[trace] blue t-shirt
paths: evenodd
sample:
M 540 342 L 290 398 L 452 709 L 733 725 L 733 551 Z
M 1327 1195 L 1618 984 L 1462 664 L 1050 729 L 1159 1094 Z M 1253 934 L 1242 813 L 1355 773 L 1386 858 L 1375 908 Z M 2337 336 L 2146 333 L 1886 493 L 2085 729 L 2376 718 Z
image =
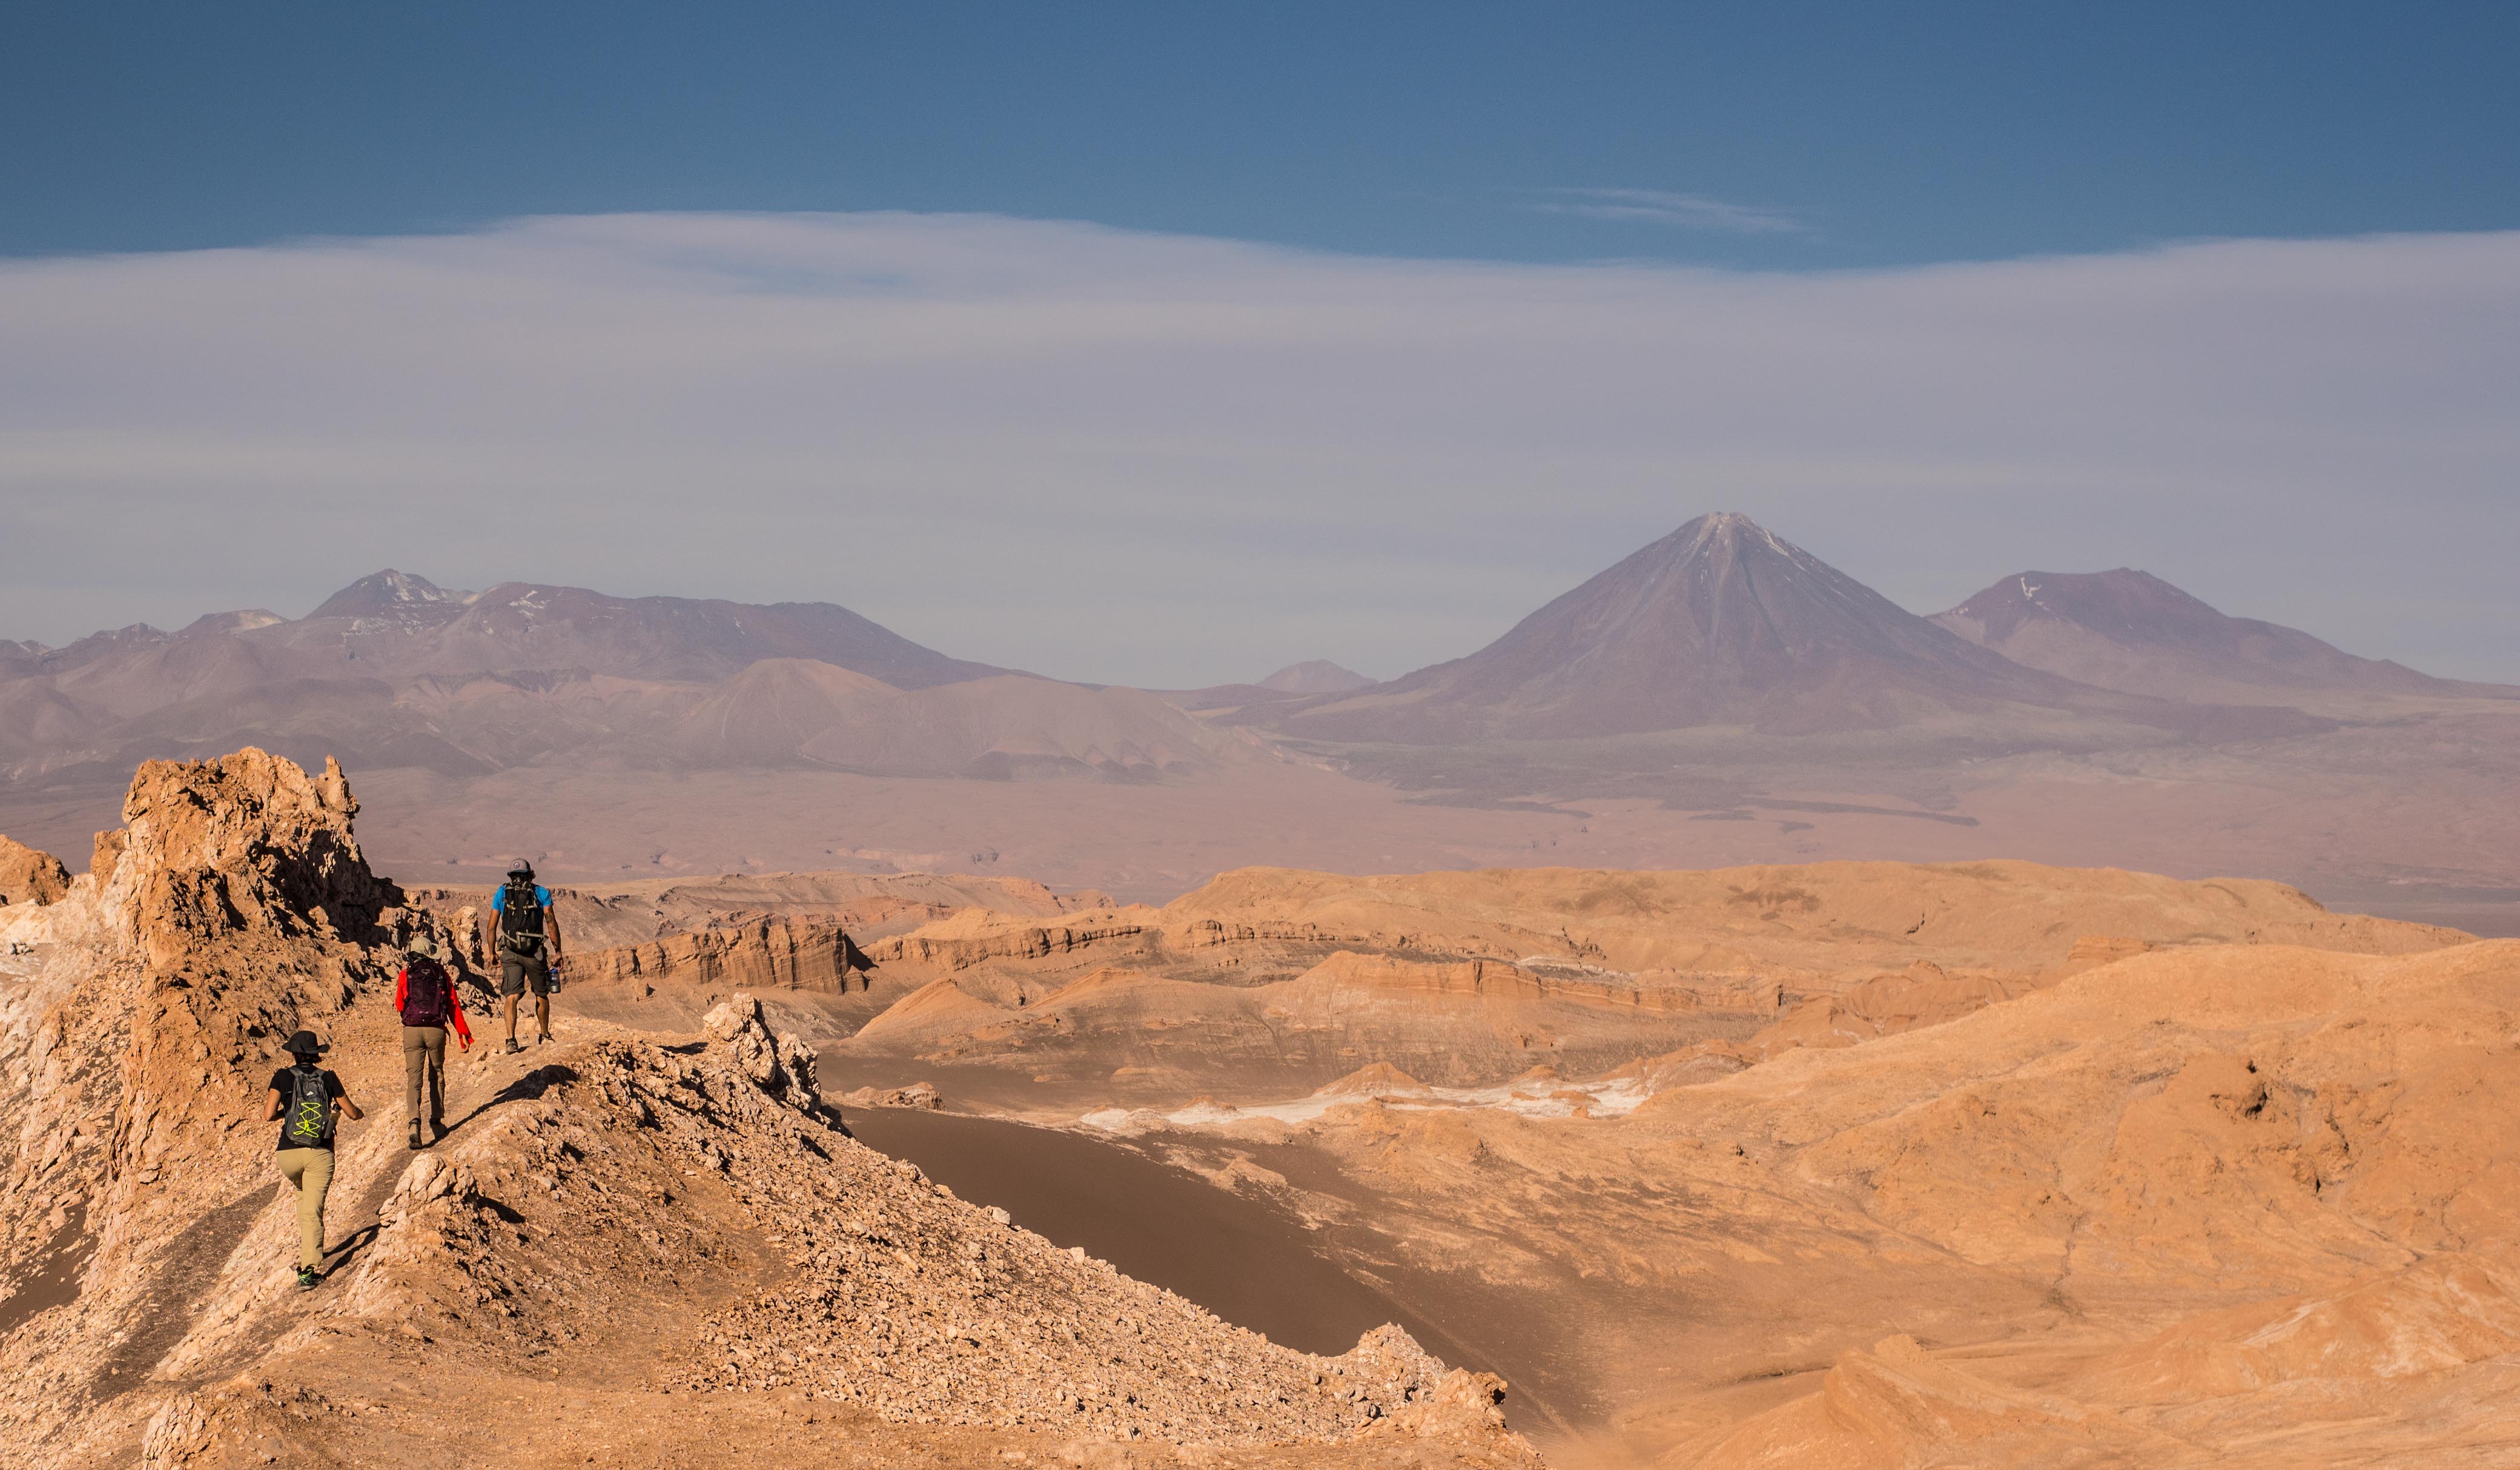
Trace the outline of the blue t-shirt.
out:
M 534 890 L 536 904 L 548 910 L 551 904 L 551 893 L 546 887 L 537 885 Z M 494 912 L 504 913 L 506 887 L 502 886 L 494 892 L 491 906 Z

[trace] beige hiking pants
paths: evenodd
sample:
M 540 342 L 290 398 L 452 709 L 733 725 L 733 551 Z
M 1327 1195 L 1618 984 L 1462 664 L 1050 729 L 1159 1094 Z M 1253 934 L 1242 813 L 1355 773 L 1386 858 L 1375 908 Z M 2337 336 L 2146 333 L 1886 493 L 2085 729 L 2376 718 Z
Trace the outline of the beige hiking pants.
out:
M 443 1068 L 447 1032 L 443 1027 L 403 1026 L 402 1047 L 406 1068 L 405 1112 L 409 1121 L 416 1125 L 425 1117 L 433 1123 L 444 1120 L 444 1092 Z M 422 1113 L 424 1084 L 428 1101 L 428 1113 Z
M 298 1215 L 301 1242 L 300 1267 L 311 1270 L 321 1266 L 325 1243 L 324 1209 L 334 1165 L 334 1151 L 329 1148 L 300 1148 L 277 1151 L 276 1160 L 285 1179 L 298 1190 Z

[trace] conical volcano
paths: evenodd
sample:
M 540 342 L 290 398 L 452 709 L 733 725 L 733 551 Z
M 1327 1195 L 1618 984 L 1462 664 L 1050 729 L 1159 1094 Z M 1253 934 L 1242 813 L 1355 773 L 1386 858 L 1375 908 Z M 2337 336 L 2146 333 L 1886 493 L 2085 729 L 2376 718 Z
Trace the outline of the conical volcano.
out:
M 1484 738 L 1579 738 L 1712 726 L 1803 734 L 1883 728 L 2002 703 L 2053 706 L 2072 700 L 2079 689 L 2067 681 L 2024 668 L 1920 618 L 1735 512 L 1702 515 L 1539 609 L 1490 646 L 1464 658 L 1427 668 L 1353 696 L 1314 701 L 1285 713 L 1290 732 L 1329 739 L 1444 742 Z

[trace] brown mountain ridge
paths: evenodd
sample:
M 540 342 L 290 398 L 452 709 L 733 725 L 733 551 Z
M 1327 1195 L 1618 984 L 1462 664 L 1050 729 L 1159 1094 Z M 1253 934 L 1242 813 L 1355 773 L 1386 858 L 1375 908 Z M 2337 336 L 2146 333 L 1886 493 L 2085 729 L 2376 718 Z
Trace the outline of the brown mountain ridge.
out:
M 2123 567 L 2094 573 L 2026 572 L 2002 579 L 1930 621 L 2025 666 L 2103 688 L 2174 699 L 2283 698 L 2324 690 L 2391 694 L 2513 697 L 2519 690 L 2430 677 L 2393 661 L 2356 657 L 2301 630 L 2225 613 L 2150 573 Z
M 259 612 L 212 614 L 172 635 L 141 625 L 19 656 L 0 668 L 0 768 L 21 784 L 42 785 L 149 759 L 256 742 L 313 760 L 328 755 L 464 778 L 563 756 L 650 768 L 804 768 L 995 779 L 1071 775 L 1139 781 L 1208 768 L 1228 743 L 1169 705 L 1136 691 L 1070 685 L 936 653 L 838 605 L 612 597 L 582 589 L 512 582 L 479 594 L 452 592 L 391 568 L 345 587 L 301 620 Z

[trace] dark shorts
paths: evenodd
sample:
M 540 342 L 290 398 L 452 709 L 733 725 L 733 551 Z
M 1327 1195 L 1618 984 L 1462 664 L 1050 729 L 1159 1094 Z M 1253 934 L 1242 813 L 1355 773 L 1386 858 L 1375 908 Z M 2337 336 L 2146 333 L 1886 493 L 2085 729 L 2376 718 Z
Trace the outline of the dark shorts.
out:
M 547 960 L 511 954 L 501 956 L 501 996 L 521 996 L 528 990 L 538 997 L 550 994 Z

